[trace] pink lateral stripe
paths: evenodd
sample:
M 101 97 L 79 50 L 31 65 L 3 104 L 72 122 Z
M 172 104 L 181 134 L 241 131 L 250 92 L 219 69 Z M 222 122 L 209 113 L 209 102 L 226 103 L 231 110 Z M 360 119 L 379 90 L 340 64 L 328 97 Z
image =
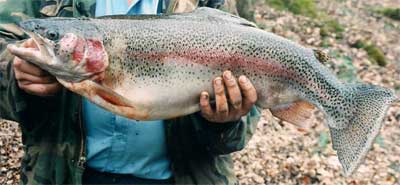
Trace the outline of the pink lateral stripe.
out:
M 154 52 L 150 53 L 146 52 L 131 52 L 129 55 L 133 57 L 145 58 L 151 61 L 166 62 L 172 59 L 177 59 L 174 61 L 180 62 L 183 64 L 189 64 L 194 63 L 204 65 L 208 65 L 212 68 L 224 67 L 226 69 L 234 69 L 239 67 L 244 68 L 251 69 L 246 71 L 258 73 L 261 75 L 264 74 L 268 74 L 279 77 L 279 76 L 284 77 L 293 81 L 303 86 L 311 91 L 314 91 L 318 93 L 322 100 L 328 100 L 329 96 L 325 89 L 317 88 L 315 82 L 309 82 L 306 78 L 296 74 L 296 72 L 290 70 L 279 62 L 267 61 L 263 59 L 252 57 L 245 56 L 235 53 L 233 54 L 215 50 L 213 51 L 207 51 L 191 50 L 189 51 L 184 51 L 177 54 L 176 52 Z

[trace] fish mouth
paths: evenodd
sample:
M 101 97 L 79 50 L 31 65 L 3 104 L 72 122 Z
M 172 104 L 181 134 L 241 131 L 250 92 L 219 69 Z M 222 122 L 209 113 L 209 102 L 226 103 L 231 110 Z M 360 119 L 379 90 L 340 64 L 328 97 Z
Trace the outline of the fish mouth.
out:
M 31 38 L 26 41 L 33 43 L 27 47 L 23 44 L 20 46 L 13 44 L 9 44 L 7 47 L 8 51 L 15 56 L 34 64 L 44 70 L 59 78 L 64 79 L 68 81 L 75 82 L 81 81 L 90 77 L 91 74 L 87 74 L 84 70 L 79 70 L 80 68 L 76 65 L 70 62 L 68 58 L 58 56 L 57 49 L 58 51 L 59 44 L 40 35 L 34 32 L 24 29 L 23 32 Z
M 34 33 L 34 32 L 23 29 L 24 33 L 28 35 L 35 43 L 37 48 L 43 56 L 50 57 L 55 56 L 53 51 L 55 46 L 56 45 L 54 41 L 48 39 L 43 37 L 39 34 Z
M 24 29 L 20 29 L 33 40 L 33 45 L 32 45 L 28 47 L 18 46 L 14 44 L 10 44 L 6 47 L 10 52 L 12 54 L 26 61 L 32 62 L 40 67 L 47 65 L 51 65 L 51 64 L 47 62 L 51 62 L 54 57 L 54 53 L 53 50 L 55 43 L 31 31 Z

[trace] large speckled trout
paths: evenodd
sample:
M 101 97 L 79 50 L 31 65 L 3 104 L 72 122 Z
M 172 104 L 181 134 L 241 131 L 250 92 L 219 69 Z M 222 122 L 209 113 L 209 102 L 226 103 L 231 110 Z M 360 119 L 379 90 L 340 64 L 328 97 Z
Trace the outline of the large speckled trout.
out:
M 256 87 L 258 95 L 257 106 L 269 110 L 277 117 L 292 123 L 299 124 L 309 117 L 310 110 L 315 106 L 325 113 L 335 149 L 344 168 L 345 174 L 351 174 L 364 158 L 381 127 L 383 118 L 389 105 L 397 99 L 392 91 L 377 86 L 362 84 L 345 84 L 341 82 L 320 63 L 327 59 L 320 52 L 305 48 L 281 37 L 258 29 L 251 22 L 217 10 L 202 8 L 188 14 L 161 16 L 145 16 L 93 19 L 74 19 L 62 18 L 26 21 L 20 25 L 36 43 L 38 50 L 10 45 L 8 49 L 17 56 L 33 63 L 54 75 L 65 87 L 85 97 L 102 107 L 114 113 L 138 120 L 166 119 L 189 114 L 199 111 L 199 95 L 204 90 L 213 95 L 212 80 L 226 70 L 230 70 L 236 75 L 246 75 Z M 101 73 L 106 75 L 100 83 L 90 80 Z

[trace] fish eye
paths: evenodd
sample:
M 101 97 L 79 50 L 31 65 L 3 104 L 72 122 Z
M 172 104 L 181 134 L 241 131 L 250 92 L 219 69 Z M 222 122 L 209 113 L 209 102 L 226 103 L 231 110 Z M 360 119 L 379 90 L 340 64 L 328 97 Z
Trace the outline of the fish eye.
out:
M 58 39 L 59 35 L 56 31 L 52 30 L 48 30 L 46 34 L 46 37 L 51 40 L 53 40 L 53 41 Z

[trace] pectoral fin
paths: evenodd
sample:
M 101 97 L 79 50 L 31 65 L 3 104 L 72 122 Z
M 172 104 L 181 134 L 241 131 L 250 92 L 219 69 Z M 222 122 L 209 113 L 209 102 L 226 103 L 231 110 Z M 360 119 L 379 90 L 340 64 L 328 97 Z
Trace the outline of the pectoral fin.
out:
M 270 112 L 271 110 L 272 115 L 280 119 L 291 123 L 302 128 L 306 127 L 307 120 L 311 117 L 314 106 L 311 104 L 307 102 L 303 101 L 297 101 L 290 104 L 280 105 L 271 109 Z
M 104 108 L 113 113 L 124 116 L 131 119 L 140 120 L 148 120 L 149 116 L 147 111 L 143 108 L 135 106 L 131 101 L 123 97 L 109 88 L 108 88 L 90 80 L 86 80 L 76 83 L 67 82 L 61 79 L 57 79 L 60 83 L 68 89 L 85 97 L 94 103 Z

